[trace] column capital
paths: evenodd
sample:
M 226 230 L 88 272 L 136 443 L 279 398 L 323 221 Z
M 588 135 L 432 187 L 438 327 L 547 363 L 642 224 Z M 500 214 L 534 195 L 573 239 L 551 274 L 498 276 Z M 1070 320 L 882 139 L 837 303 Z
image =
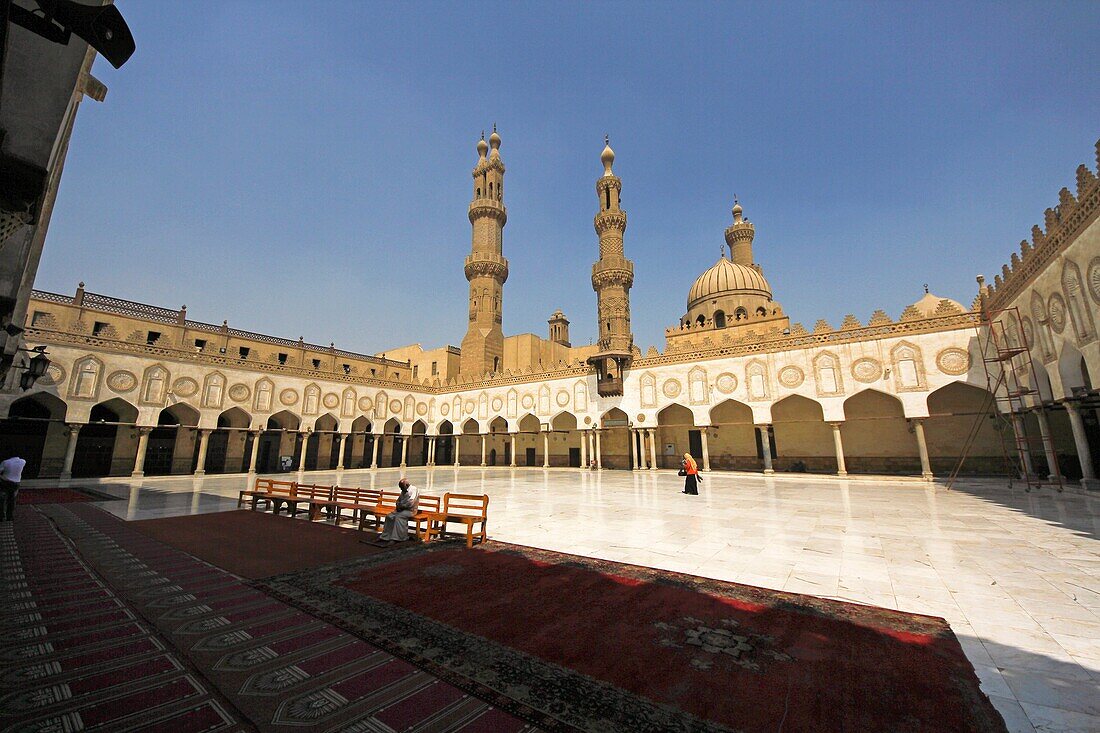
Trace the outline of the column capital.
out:
M 772 426 L 772 423 L 754 423 L 754 427 L 759 428 L 768 428 Z
M 82 427 L 86 426 L 86 423 L 66 423 L 66 428 L 68 432 L 73 433 L 79 433 Z
M 835 430 L 839 430 L 844 423 L 844 421 L 829 421 L 827 424 Z

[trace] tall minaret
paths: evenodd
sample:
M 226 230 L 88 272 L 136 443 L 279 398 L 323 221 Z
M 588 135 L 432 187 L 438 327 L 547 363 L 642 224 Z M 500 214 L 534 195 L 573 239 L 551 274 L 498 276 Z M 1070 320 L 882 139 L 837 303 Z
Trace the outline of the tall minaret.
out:
M 460 373 L 468 376 L 503 371 L 502 290 L 508 275 L 508 262 L 502 255 L 502 233 L 507 217 L 503 199 L 503 180 L 505 169 L 499 153 L 501 140 L 495 126 L 487 144 L 483 135 L 477 146 L 479 160 L 473 172 L 474 196 L 469 208 L 469 217 L 472 227 L 472 250 L 465 260 L 465 275 L 470 284 L 469 297 L 469 326 L 461 345 Z
M 601 157 L 605 173 L 595 182 L 600 208 L 594 220 L 594 227 L 599 236 L 599 261 L 593 265 L 592 284 L 597 294 L 599 351 L 588 360 L 597 368 L 599 393 L 604 396 L 622 394 L 623 374 L 633 356 L 633 338 L 630 327 L 629 290 L 633 281 L 633 263 L 624 256 L 623 237 L 627 221 L 626 213 L 620 208 L 621 179 L 613 174 L 612 167 L 615 156 L 606 137 Z
M 732 262 L 736 264 L 753 267 L 759 271 L 760 268 L 754 265 L 752 247 L 755 232 L 753 224 L 743 218 L 743 210 L 735 195 L 735 204 L 732 210 L 734 221 L 732 225 L 725 230 L 725 239 L 730 249 Z

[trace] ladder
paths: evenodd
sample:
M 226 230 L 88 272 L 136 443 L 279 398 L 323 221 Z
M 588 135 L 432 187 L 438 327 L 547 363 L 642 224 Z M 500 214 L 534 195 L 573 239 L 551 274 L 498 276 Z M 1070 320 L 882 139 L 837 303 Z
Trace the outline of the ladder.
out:
M 989 309 L 983 279 L 979 277 L 980 318 L 975 328 L 982 363 L 986 378 L 988 395 L 964 443 L 959 459 L 949 477 L 946 489 L 951 490 L 991 408 L 1001 442 L 1004 464 L 1010 488 L 1019 480 L 1027 492 L 1047 486 L 1063 492 L 1063 480 L 1053 446 L 1043 444 L 1053 438 L 1049 436 L 1028 434 L 1026 414 L 1031 407 L 1041 407 L 1041 396 L 1037 390 L 1023 383 L 1020 378 L 1021 373 L 1035 374 L 1030 345 L 1017 307 Z M 1041 477 L 1032 467 L 1033 456 L 1036 452 L 1048 456 L 1048 477 Z M 1008 322 L 1020 326 L 1009 333 Z

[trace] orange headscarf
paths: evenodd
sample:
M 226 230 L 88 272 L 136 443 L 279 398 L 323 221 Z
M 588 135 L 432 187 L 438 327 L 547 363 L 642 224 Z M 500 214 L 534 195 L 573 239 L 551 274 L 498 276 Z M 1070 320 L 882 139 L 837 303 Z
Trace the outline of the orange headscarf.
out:
M 685 468 L 688 473 L 698 473 L 698 467 L 696 462 L 690 454 L 691 453 L 684 453 Z

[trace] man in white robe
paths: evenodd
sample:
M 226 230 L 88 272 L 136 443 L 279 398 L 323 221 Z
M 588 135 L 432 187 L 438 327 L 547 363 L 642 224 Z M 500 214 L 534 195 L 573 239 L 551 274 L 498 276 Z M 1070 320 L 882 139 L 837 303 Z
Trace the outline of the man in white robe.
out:
M 409 534 L 409 519 L 414 516 L 418 508 L 419 490 L 406 479 L 401 477 L 398 485 L 401 493 L 397 500 L 395 510 L 386 516 L 382 532 L 377 543 L 384 546 L 394 542 L 407 541 Z

